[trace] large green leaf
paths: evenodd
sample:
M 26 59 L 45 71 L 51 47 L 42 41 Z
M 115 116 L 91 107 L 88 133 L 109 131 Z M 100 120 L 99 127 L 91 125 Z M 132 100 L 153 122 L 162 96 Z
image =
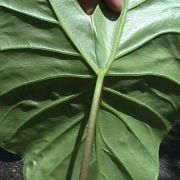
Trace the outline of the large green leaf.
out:
M 78 180 L 81 172 L 81 180 L 85 179 L 89 162 L 88 180 L 157 180 L 159 165 L 158 154 L 160 142 L 169 131 L 173 122 L 180 111 L 180 50 L 180 0 L 124 0 L 123 9 L 120 16 L 109 12 L 103 5 L 99 5 L 91 16 L 86 15 L 75 0 L 0 0 L 0 146 L 10 151 L 21 155 L 24 159 L 24 176 L 26 180 Z

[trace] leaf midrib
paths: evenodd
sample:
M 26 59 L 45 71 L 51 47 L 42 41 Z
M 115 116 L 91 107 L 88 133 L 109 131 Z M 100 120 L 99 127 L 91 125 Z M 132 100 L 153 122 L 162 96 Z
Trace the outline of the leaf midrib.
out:
M 84 50 L 75 40 L 72 36 L 70 32 L 68 31 L 66 26 L 60 24 L 60 20 L 58 15 L 52 4 L 51 0 L 48 0 L 52 10 L 56 17 L 59 23 L 59 24 L 64 31 L 65 31 L 67 35 L 70 39 L 73 44 L 79 51 L 82 56 L 90 67 L 95 73 L 97 75 L 101 74 L 101 75 L 105 76 L 107 73 L 110 67 L 114 60 L 115 54 L 117 50 L 118 45 L 120 41 L 124 25 L 126 17 L 126 16 L 128 9 L 128 0 L 126 0 L 124 1 L 122 10 L 120 20 L 119 30 L 116 39 L 115 37 L 116 41 L 113 44 L 112 50 L 113 49 L 107 64 L 103 69 L 99 68 L 97 64 L 90 58 Z M 89 18 L 92 20 L 88 22 L 93 32 L 93 33 L 95 37 L 95 30 L 93 30 L 92 25 L 93 27 L 92 22 L 93 22 L 92 17 L 94 15 L 90 15 Z M 94 46 L 94 51 L 96 51 L 95 47 Z M 89 16 L 85 14 L 85 13 L 83 14 L 87 16 Z
M 82 48 L 77 44 L 79 43 L 76 43 L 74 39 L 71 34 L 71 32 L 70 34 L 66 27 L 60 24 L 60 20 L 58 15 L 55 9 L 54 8 L 52 3 L 51 0 L 48 0 L 53 12 L 55 15 L 59 23 L 59 25 L 66 33 L 71 41 L 79 51 L 82 56 L 83 58 L 84 56 L 84 58 L 93 71 L 97 74 L 98 74 L 99 70 L 97 66 L 93 61 L 93 60 L 90 59 L 86 54 L 83 49 L 84 48 Z
M 101 70 L 95 62 L 91 59 L 89 57 L 83 49 L 75 40 L 69 32 L 66 26 L 61 26 L 66 33 L 77 48 L 88 64 L 90 66 L 97 76 L 96 86 L 95 87 L 94 94 L 91 107 L 88 125 L 86 140 L 85 145 L 83 158 L 82 162 L 80 180 L 86 180 L 88 176 L 88 170 L 91 153 L 92 149 L 95 130 L 96 125 L 97 115 L 99 111 L 99 107 L 101 99 L 101 95 L 103 90 L 103 85 L 104 79 L 110 67 L 113 62 L 115 54 L 117 50 L 118 44 L 119 44 L 123 29 L 127 12 L 128 0 L 125 0 L 123 4 L 122 14 L 120 20 L 119 30 L 117 34 L 117 38 L 116 38 L 112 48 L 113 49 L 108 62 L 106 66 L 102 69 Z M 59 22 L 60 22 L 59 16 L 58 15 L 56 11 L 53 7 L 51 0 L 49 0 L 49 2 Z M 91 21 L 90 26 L 93 31 L 92 26 L 93 21 Z M 94 47 L 95 52 L 96 51 L 96 47 Z

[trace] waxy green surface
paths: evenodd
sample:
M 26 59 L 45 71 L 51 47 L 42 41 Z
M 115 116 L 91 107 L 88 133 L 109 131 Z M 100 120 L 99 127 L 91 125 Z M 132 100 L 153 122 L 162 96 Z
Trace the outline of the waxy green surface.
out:
M 12 152 L 19 154 L 24 158 L 24 176 L 26 180 L 78 180 L 80 175 L 82 161 L 84 160 L 83 152 L 89 127 L 88 118 L 93 125 L 90 136 L 93 140 L 92 152 L 90 158 L 88 180 L 157 180 L 159 167 L 159 146 L 163 138 L 169 131 L 173 122 L 180 113 L 180 0 L 124 0 L 123 9 L 120 16 L 111 13 L 102 5 L 98 6 L 91 16 L 86 15 L 77 2 L 73 0 L 0 0 L 0 146 Z

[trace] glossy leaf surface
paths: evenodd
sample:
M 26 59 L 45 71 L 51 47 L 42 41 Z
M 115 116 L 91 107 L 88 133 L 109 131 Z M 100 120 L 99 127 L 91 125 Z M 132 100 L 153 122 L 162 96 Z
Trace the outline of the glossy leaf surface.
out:
M 21 155 L 24 159 L 24 176 L 26 180 L 78 180 L 80 175 L 82 161 L 88 126 L 88 119 L 95 121 L 93 145 L 88 180 L 154 180 L 158 178 L 159 163 L 158 156 L 159 146 L 163 138 L 169 131 L 175 118 L 179 115 L 180 107 L 180 0 L 134 0 L 124 1 L 123 8 L 120 16 L 109 12 L 101 3 L 91 16 L 86 15 L 75 0 L 34 0 L 30 1 L 14 0 L 0 0 L 0 146 L 10 151 Z

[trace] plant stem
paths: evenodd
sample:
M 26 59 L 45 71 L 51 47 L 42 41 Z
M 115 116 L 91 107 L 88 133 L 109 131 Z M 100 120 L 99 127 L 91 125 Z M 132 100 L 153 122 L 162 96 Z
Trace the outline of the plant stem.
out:
M 80 180 L 86 180 L 88 179 L 89 163 L 90 161 L 93 144 L 94 137 L 96 124 L 97 116 L 98 114 L 100 101 L 102 89 L 103 85 L 104 75 L 100 73 L 97 78 L 94 94 L 92 102 L 91 110 L 90 112 L 88 124 L 87 132 L 85 144 L 83 157 L 82 162 L 81 170 L 80 175 Z

